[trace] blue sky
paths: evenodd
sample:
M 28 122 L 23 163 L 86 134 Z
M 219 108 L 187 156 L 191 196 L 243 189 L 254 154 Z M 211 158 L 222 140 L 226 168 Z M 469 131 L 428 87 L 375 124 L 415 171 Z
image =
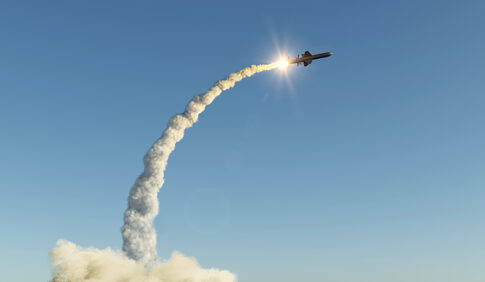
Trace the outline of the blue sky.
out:
M 279 50 L 293 56 L 306 50 L 316 52 L 333 51 L 335 55 L 304 68 L 290 67 L 287 80 L 279 70 L 255 75 L 219 97 L 188 132 L 169 160 L 165 184 L 159 196 L 161 208 L 156 221 L 159 255 L 166 259 L 174 249 L 198 259 L 202 266 L 227 269 L 237 274 L 241 281 L 375 281 L 485 281 L 485 167 L 484 28 L 484 1 L 218 1 L 171 3 L 156 1 L 3 1 L 0 5 L 0 186 L 3 202 L 0 208 L 1 232 L 0 281 L 47 281 L 50 276 L 48 253 L 61 238 L 86 247 L 121 249 L 120 229 L 130 187 L 143 169 L 142 156 L 165 128 L 168 118 L 182 111 L 192 96 L 205 92 L 214 82 L 247 65 L 271 62 Z

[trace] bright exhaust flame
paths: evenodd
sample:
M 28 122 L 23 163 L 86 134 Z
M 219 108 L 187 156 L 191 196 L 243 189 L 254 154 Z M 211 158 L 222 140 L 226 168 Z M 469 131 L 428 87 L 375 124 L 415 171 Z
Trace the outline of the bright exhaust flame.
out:
M 287 59 L 283 58 L 281 58 L 278 62 L 278 64 L 279 68 L 284 69 L 286 69 L 288 67 L 289 63 Z

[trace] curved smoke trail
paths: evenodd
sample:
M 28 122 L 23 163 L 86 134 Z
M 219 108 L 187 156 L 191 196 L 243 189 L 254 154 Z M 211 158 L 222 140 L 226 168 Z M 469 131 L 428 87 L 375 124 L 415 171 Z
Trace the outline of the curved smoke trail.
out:
M 231 74 L 228 78 L 218 81 L 210 90 L 203 94 L 194 97 L 188 104 L 184 112 L 176 115 L 170 119 L 168 126 L 161 136 L 153 145 L 144 157 L 145 170 L 138 178 L 135 183 L 130 192 L 128 207 L 124 216 L 124 225 L 122 229 L 123 241 L 123 251 L 131 258 L 143 264 L 147 265 L 153 263 L 157 258 L 156 243 L 156 234 L 153 224 L 153 220 L 159 212 L 159 205 L 157 196 L 160 189 L 164 182 L 164 173 L 168 159 L 176 144 L 184 137 L 184 133 L 186 129 L 191 127 L 198 119 L 198 117 L 212 101 L 224 91 L 233 87 L 238 82 L 244 78 L 252 76 L 256 73 L 273 69 L 278 65 L 274 63 L 273 64 L 253 65 Z

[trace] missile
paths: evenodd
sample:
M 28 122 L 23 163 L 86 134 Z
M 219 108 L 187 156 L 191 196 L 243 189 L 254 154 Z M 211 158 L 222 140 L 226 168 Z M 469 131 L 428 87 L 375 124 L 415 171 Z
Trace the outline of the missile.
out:
M 330 52 L 327 52 L 313 55 L 308 51 L 304 51 L 306 52 L 301 55 L 301 58 L 299 54 L 296 59 L 288 59 L 288 64 L 294 64 L 296 63 L 298 67 L 302 62 L 304 66 L 305 67 L 312 63 L 313 60 L 319 59 L 331 56 L 334 53 Z

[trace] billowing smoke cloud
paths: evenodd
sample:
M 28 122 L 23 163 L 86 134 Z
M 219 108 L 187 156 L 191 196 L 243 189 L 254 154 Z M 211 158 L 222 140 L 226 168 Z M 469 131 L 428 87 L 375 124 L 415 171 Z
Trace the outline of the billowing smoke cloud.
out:
M 95 282 L 113 282 L 117 281 L 134 282 L 144 281 L 149 282 L 232 282 L 236 281 L 235 275 L 225 270 L 211 269 L 202 269 L 195 259 L 187 257 L 175 251 L 169 260 L 156 263 L 148 271 L 144 266 L 129 258 L 124 254 L 108 249 L 100 250 L 92 248 L 83 249 L 70 242 L 59 240 L 56 248 L 49 252 L 52 260 L 52 266 L 55 270 L 54 277 L 52 282 L 65 282 L 63 281 L 76 282 L 86 281 Z
M 157 195 L 164 182 L 164 174 L 169 156 L 175 148 L 176 143 L 180 141 L 184 136 L 184 131 L 198 121 L 198 117 L 212 101 L 224 91 L 233 87 L 239 81 L 256 73 L 276 68 L 278 64 L 267 64 L 265 65 L 254 65 L 243 69 L 230 75 L 226 79 L 218 81 L 210 90 L 203 94 L 194 97 L 188 104 L 184 112 L 176 115 L 170 119 L 168 126 L 161 136 L 153 145 L 144 157 L 145 170 L 138 178 L 135 183 L 130 192 L 128 207 L 124 216 L 124 225 L 122 229 L 123 241 L 123 250 L 128 257 L 133 259 L 144 265 L 150 265 L 157 260 L 156 241 L 156 233 L 152 223 L 159 210 L 159 205 Z

